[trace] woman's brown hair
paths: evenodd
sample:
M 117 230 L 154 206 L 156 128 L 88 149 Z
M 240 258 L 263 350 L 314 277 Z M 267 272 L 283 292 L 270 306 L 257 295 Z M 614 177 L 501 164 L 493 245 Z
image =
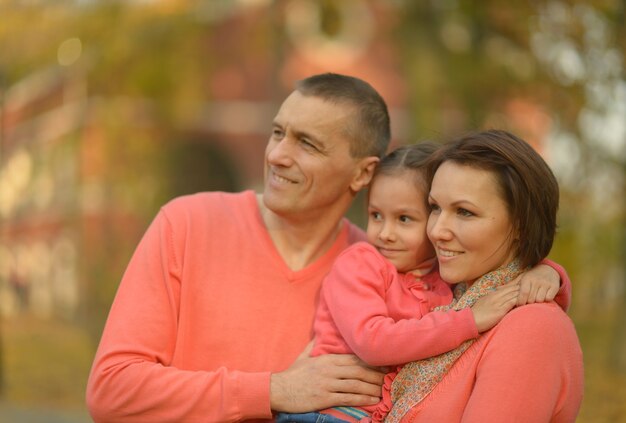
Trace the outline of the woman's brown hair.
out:
M 527 142 L 504 130 L 489 130 L 469 134 L 444 145 L 433 155 L 427 170 L 427 182 L 431 184 L 435 173 L 441 164 L 447 161 L 492 172 L 496 178 L 502 197 L 506 204 L 518 240 L 514 245 L 521 267 L 533 266 L 548 255 L 552 247 L 556 231 L 556 217 L 559 200 L 559 190 L 557 180 L 545 161 Z

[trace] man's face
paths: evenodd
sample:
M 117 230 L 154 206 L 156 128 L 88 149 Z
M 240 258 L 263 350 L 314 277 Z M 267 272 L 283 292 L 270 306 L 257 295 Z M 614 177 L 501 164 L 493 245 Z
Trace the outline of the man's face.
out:
M 265 151 L 265 164 L 264 168 L 265 184 L 263 197 L 265 205 L 276 214 L 291 217 L 319 217 L 338 207 L 342 208 L 353 199 L 350 188 L 356 175 L 360 160 L 352 158 L 349 152 L 350 142 L 344 129 L 354 113 L 354 107 L 331 103 L 314 96 L 305 96 L 296 90 L 283 103 L 274 120 L 272 133 Z

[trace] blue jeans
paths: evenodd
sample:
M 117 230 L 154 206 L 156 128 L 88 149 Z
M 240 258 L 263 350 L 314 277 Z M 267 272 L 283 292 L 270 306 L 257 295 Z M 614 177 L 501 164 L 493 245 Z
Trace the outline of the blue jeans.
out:
M 317 412 L 312 412 L 308 413 L 281 413 L 277 414 L 275 421 L 277 423 L 341 423 L 345 423 L 346 421 L 338 418 L 331 415 L 322 414 Z

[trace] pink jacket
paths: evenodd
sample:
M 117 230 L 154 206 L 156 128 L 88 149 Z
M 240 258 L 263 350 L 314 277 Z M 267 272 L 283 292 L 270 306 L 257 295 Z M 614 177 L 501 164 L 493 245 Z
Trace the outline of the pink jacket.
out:
M 396 365 L 440 354 L 458 346 L 464 341 L 479 335 L 470 309 L 448 312 L 429 312 L 433 307 L 450 303 L 452 299 L 451 288 L 439 278 L 438 272 L 431 272 L 419 280 L 411 274 L 402 274 L 370 244 L 361 242 L 351 246 L 339 256 L 322 287 L 319 306 L 314 324 L 315 346 L 311 355 L 318 355 L 326 353 L 354 353 L 367 363 L 374 366 Z

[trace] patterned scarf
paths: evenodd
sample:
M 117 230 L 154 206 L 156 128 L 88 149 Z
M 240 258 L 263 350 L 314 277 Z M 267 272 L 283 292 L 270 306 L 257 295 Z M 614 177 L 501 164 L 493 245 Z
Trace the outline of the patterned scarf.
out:
M 455 349 L 437 356 L 409 363 L 402 368 L 392 383 L 392 397 L 393 407 L 384 422 L 396 423 L 400 421 L 407 412 L 425 398 L 443 378 L 456 361 L 473 343 L 477 339 L 469 339 Z M 497 269 L 485 275 L 479 279 L 468 289 L 466 282 L 457 284 L 454 289 L 454 298 L 449 305 L 434 308 L 442 311 L 453 310 L 459 310 L 473 305 L 478 299 L 499 286 L 508 283 L 521 273 L 518 261 L 516 260 L 507 266 Z

